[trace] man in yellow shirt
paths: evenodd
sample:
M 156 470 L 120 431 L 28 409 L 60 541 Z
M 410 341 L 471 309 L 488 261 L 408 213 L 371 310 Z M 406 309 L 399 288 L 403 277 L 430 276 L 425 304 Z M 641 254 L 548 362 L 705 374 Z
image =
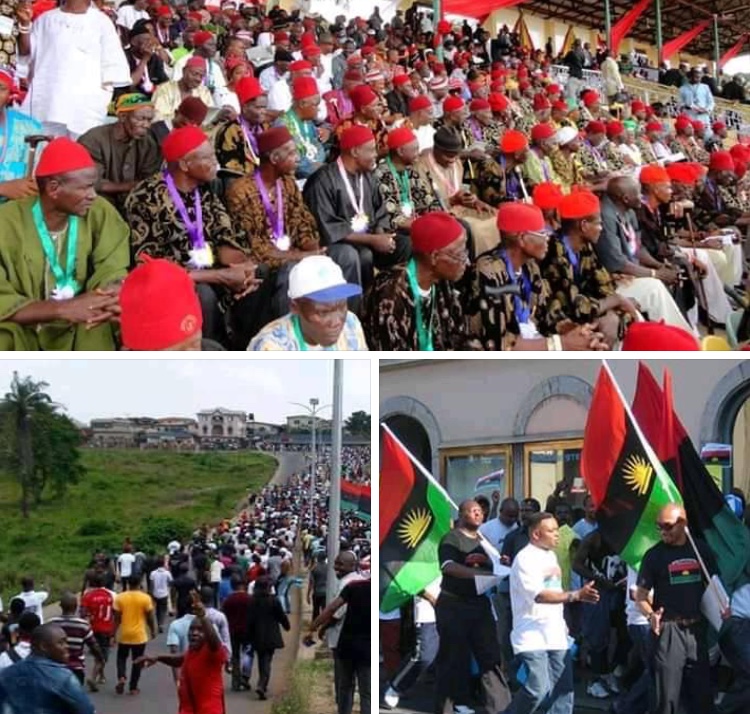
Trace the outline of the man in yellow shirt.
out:
M 156 637 L 157 626 L 153 602 L 150 596 L 140 590 L 141 580 L 140 576 L 132 576 L 129 581 L 130 589 L 117 595 L 114 600 L 115 622 L 117 630 L 117 672 L 118 680 L 115 691 L 119 694 L 123 694 L 127 677 L 127 660 L 129 655 L 133 658 L 128 694 L 135 695 L 139 694 L 138 685 L 142 668 L 142 664 L 136 664 L 136 660 L 144 655 L 148 640 Z

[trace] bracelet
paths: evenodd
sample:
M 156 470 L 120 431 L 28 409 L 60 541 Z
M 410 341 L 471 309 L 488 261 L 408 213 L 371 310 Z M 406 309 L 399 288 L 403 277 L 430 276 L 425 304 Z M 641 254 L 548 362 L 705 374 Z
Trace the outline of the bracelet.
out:
M 656 277 L 656 270 L 652 268 L 650 272 L 651 272 L 651 277 L 654 278 Z

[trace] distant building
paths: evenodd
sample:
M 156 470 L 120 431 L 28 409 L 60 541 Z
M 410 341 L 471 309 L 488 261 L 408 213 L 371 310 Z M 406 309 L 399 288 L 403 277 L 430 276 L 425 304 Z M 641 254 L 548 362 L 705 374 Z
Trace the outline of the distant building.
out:
M 139 446 L 140 436 L 145 430 L 155 428 L 158 420 L 145 417 L 135 418 L 92 419 L 90 426 L 90 446 L 100 448 L 133 448 Z
M 312 431 L 313 421 L 316 419 L 316 431 L 330 431 L 332 427 L 332 421 L 317 417 L 317 419 L 309 414 L 302 414 L 287 416 L 286 420 L 287 424 L 287 431 L 292 432 L 308 432 Z
M 217 408 L 212 410 L 205 410 L 198 413 L 198 421 L 197 434 L 201 441 L 222 440 L 228 439 L 235 440 L 245 439 L 247 434 L 247 414 L 242 411 L 227 410 L 222 408 Z
M 247 436 L 261 436 L 263 437 L 277 435 L 283 431 L 284 427 L 281 425 L 271 423 L 259 422 L 252 420 L 248 418 L 246 426 Z

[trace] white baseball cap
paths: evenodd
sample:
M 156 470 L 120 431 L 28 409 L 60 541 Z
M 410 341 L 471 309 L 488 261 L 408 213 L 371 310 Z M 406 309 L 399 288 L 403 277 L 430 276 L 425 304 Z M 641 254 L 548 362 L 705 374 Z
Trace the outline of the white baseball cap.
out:
M 307 298 L 319 302 L 333 302 L 359 295 L 363 292 L 359 285 L 346 282 L 341 269 L 332 259 L 326 256 L 310 256 L 297 263 L 290 272 L 288 294 L 289 299 Z
M 579 132 L 573 127 L 565 126 L 558 130 L 555 136 L 556 142 L 561 145 L 567 144 L 578 136 Z

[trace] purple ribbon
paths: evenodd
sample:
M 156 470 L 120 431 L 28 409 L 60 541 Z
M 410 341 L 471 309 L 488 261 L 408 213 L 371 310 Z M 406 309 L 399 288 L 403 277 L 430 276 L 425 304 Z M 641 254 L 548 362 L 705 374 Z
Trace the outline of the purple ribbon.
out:
M 276 180 L 276 210 L 274 216 L 274 210 L 271 204 L 269 194 L 259 171 L 256 171 L 254 175 L 268 221 L 271 227 L 275 243 L 284 235 L 284 220 L 283 201 L 281 184 L 281 180 Z
M 190 239 L 193 250 L 203 249 L 206 245 L 203 233 L 203 220 L 202 207 L 199 190 L 196 188 L 193 193 L 195 215 L 196 215 L 195 221 L 192 221 L 189 216 L 184 202 L 176 186 L 173 178 L 169 172 L 165 170 L 163 174 L 167 189 L 171 199 L 177 210 L 182 221 L 185 226 L 187 234 Z
M 239 122 L 246 141 L 257 158 L 259 154 L 257 138 L 254 134 L 244 117 L 240 115 Z
M 468 123 L 474 138 L 477 142 L 483 142 L 483 133 L 481 128 L 478 122 L 474 118 L 470 118 Z

